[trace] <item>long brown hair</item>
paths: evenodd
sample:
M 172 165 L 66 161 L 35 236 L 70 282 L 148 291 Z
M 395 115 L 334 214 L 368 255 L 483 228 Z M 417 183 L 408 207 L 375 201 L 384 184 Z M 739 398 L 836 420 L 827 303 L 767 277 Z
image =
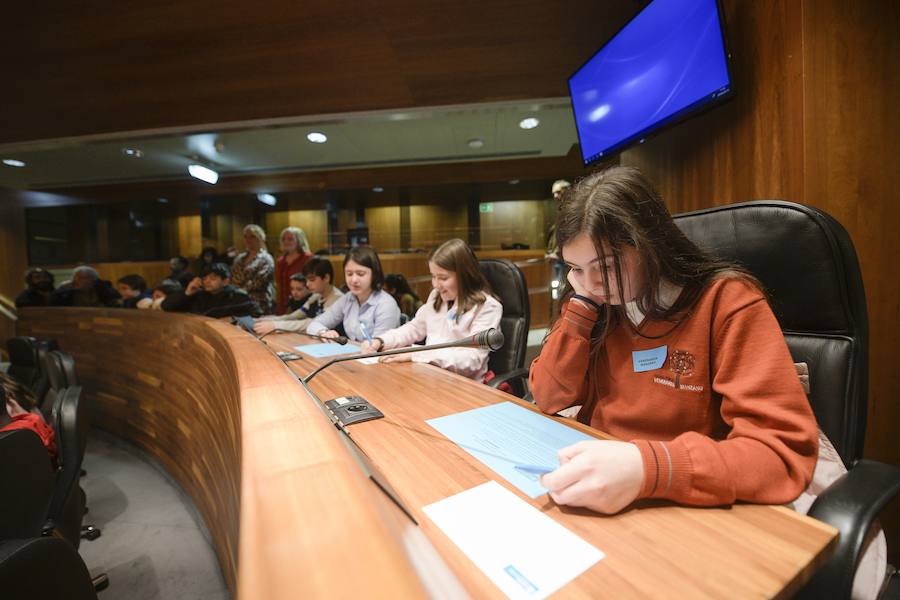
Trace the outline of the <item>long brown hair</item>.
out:
M 586 234 L 591 238 L 601 265 L 606 264 L 605 241 L 612 253 L 614 273 L 618 282 L 619 305 L 603 304 L 591 337 L 591 365 L 599 358 L 603 343 L 611 329 L 620 324 L 631 326 L 626 316 L 622 266 L 622 251 L 625 246 L 634 247 L 640 258 L 642 288 L 635 299 L 638 307 L 649 319 L 673 322 L 673 329 L 684 320 L 710 282 L 721 276 L 739 277 L 762 289 L 756 279 L 745 270 L 732 263 L 719 259 L 697 247 L 676 225 L 660 196 L 651 183 L 639 170 L 629 167 L 613 167 L 586 177 L 563 193 L 557 219 L 556 234 L 561 256 L 565 257 L 565 246 L 580 234 Z M 660 288 L 663 280 L 683 288 L 677 300 L 670 307 L 661 303 Z M 566 280 L 562 300 L 568 300 L 574 292 Z M 604 287 L 609 290 L 609 272 L 603 270 Z
M 24 411 L 31 412 L 36 407 L 36 401 L 33 393 L 25 386 L 5 373 L 0 372 L 0 385 L 3 389 L 2 399 L 0 399 L 2 403 L 2 407 L 0 407 L 0 414 L 6 414 L 5 400 L 7 396 L 12 397 Z
M 485 302 L 491 291 L 490 286 L 480 269 L 476 255 L 466 242 L 455 237 L 443 243 L 429 254 L 428 261 L 433 262 L 440 267 L 456 274 L 458 293 L 456 303 L 456 320 L 464 313 L 476 306 Z M 433 305 L 435 311 L 439 311 L 442 305 L 442 299 L 437 293 Z

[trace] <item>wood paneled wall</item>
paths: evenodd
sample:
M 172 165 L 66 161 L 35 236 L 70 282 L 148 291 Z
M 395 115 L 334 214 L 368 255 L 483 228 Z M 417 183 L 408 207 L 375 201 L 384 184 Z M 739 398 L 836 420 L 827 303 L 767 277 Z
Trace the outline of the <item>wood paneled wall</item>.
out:
M 546 249 L 546 238 L 550 221 L 550 200 L 541 199 L 495 202 L 491 203 L 494 211 L 480 213 L 480 239 L 482 248 L 501 248 L 501 244 L 524 243 L 532 250 Z
M 0 293 L 3 297 L 0 301 L 7 310 L 18 294 L 24 289 L 23 276 L 27 266 L 27 251 L 25 235 L 25 226 L 24 209 L 13 194 L 0 188 Z M 5 350 L 5 340 L 15 335 L 15 322 L 8 317 L 5 311 L 0 311 L 0 344 Z
M 870 388 L 866 456 L 900 465 L 897 425 L 900 421 L 900 377 L 895 358 L 900 342 L 900 281 L 897 277 L 896 257 L 900 255 L 900 204 L 895 200 L 900 184 L 898 113 L 900 82 L 895 58 L 900 55 L 900 5 L 893 2 L 846 3 L 839 0 L 805 0 L 797 2 L 726 0 L 724 6 L 734 60 L 735 100 L 621 155 L 621 163 L 641 167 L 657 184 L 672 213 L 746 200 L 771 198 L 797 201 L 827 210 L 847 228 L 857 248 L 867 291 L 871 335 L 870 356 Z M 900 503 L 895 502 L 883 520 L 889 539 L 889 551 L 895 563 L 900 556 Z
M 410 221 L 410 248 L 434 248 L 449 239 L 456 238 L 468 240 L 468 213 L 466 203 L 454 203 L 452 204 L 422 205 L 413 205 L 409 207 Z
M 401 206 L 378 206 L 365 208 L 365 222 L 369 230 L 369 244 L 380 251 L 402 249 L 400 228 Z

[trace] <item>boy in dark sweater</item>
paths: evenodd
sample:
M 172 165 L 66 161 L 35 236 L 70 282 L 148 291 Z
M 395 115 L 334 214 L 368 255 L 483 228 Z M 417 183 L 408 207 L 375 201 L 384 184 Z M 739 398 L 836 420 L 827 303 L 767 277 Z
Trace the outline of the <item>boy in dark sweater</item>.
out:
M 223 263 L 213 263 L 205 272 L 202 279 L 198 277 L 194 278 L 183 291 L 177 291 L 167 296 L 162 304 L 162 309 L 166 311 L 187 312 L 218 318 L 228 316 L 260 316 L 262 312 L 259 307 L 244 290 L 234 287 L 230 282 L 230 268 Z

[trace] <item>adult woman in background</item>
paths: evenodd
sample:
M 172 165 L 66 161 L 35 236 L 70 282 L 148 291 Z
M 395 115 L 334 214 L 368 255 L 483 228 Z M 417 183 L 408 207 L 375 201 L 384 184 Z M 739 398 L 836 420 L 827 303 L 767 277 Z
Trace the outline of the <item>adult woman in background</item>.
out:
M 275 283 L 277 287 L 277 302 L 275 314 L 280 315 L 285 314 L 290 297 L 290 281 L 292 276 L 301 273 L 304 265 L 312 256 L 306 236 L 301 228 L 290 226 L 282 230 L 280 237 L 280 244 L 282 253 L 277 259 L 275 265 Z
M 423 339 L 428 345 L 460 340 L 490 328 L 498 328 L 502 315 L 502 304 L 491 295 L 490 287 L 479 267 L 476 256 L 469 246 L 461 239 L 451 239 L 444 243 L 429 255 L 428 263 L 432 278 L 433 290 L 412 321 L 402 326 L 379 335 L 363 347 L 363 351 L 378 351 L 407 346 Z M 484 381 L 488 370 L 489 350 L 480 348 L 448 348 L 446 349 L 384 357 L 383 362 L 411 361 L 429 363 L 479 381 Z
M 266 235 L 262 228 L 254 224 L 248 224 L 243 230 L 243 234 L 246 250 L 238 255 L 235 259 L 231 269 L 231 282 L 234 286 L 245 290 L 260 307 L 264 314 L 271 313 L 274 296 L 273 282 L 274 268 L 274 260 L 265 247 Z

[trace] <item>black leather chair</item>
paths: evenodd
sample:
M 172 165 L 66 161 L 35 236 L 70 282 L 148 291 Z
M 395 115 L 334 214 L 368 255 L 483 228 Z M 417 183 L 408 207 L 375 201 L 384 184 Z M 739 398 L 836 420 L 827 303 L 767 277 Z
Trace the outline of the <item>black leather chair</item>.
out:
M 48 512 L 55 476 L 49 454 L 37 434 L 30 430 L 20 429 L 0 433 L 0 481 L 3 487 L 0 496 L 0 540 L 6 539 L 40 537 Z M 0 597 L 3 592 L 0 586 Z
M 674 215 L 677 224 L 693 242 L 719 256 L 741 264 L 759 278 L 765 288 L 795 362 L 807 362 L 810 373 L 810 403 L 821 427 L 850 471 L 821 494 L 808 514 L 840 529 L 840 539 L 833 555 L 799 594 L 805 598 L 848 598 L 866 532 L 881 509 L 900 491 L 900 468 L 861 458 L 865 434 L 868 393 L 868 322 L 864 288 L 855 249 L 846 230 L 830 216 L 815 208 L 782 201 L 757 201 Z
M 59 466 L 45 529 L 45 534 L 55 530 L 77 549 L 80 543 L 82 518 L 84 513 L 84 495 L 78 484 L 87 438 L 87 424 L 86 405 L 81 400 L 81 388 L 76 386 L 63 390 L 59 398 L 55 425 L 59 455 Z
M 13 539 L 0 541 L 0 596 L 5 600 L 96 600 L 95 584 L 79 554 L 64 540 L 51 537 L 24 539 Z
M 7 340 L 7 349 L 10 360 L 10 365 L 7 374 L 23 385 L 32 388 L 40 377 L 41 367 L 38 352 L 38 340 L 28 336 L 20 336 Z
M 506 381 L 511 386 L 514 394 L 520 397 L 525 396 L 528 370 L 523 368 L 526 353 L 530 319 L 530 308 L 527 285 L 523 273 L 511 261 L 504 259 L 479 259 L 479 265 L 494 294 L 503 306 L 500 328 L 504 336 L 504 346 L 499 350 L 491 353 L 487 367 L 497 376 L 488 384 L 496 388 Z

